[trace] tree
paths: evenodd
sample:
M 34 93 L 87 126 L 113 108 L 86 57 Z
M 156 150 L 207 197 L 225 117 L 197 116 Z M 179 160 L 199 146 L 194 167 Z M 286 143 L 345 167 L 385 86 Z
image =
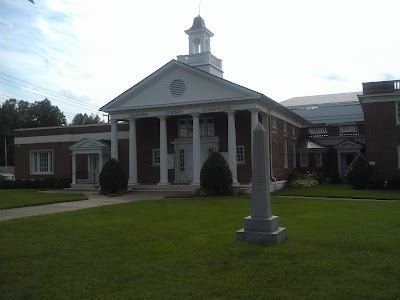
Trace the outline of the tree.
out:
M 7 145 L 8 165 L 14 165 L 14 160 L 13 137 L 15 129 L 24 128 L 29 128 L 53 126 L 66 125 L 66 119 L 64 115 L 57 106 L 53 106 L 50 101 L 46 99 L 32 103 L 23 100 L 9 99 L 4 102 L 0 107 L 0 131 L 4 140 L 6 135 Z M 3 146 L 0 150 L 0 164 L 5 166 L 4 155 L 4 141 Z
M 106 195 L 110 194 L 114 194 L 125 193 L 127 190 L 128 179 L 123 170 L 115 159 L 109 159 L 103 167 L 101 172 L 99 176 L 100 190 L 101 193 Z
M 76 125 L 96 124 L 97 124 L 101 123 L 100 118 L 99 116 L 94 114 L 88 115 L 87 114 L 77 113 L 73 119 L 71 124 Z
M 200 175 L 200 181 L 201 187 L 205 189 L 208 195 L 227 195 L 231 194 L 231 186 L 233 181 L 232 178 L 232 174 L 227 163 L 222 154 L 218 152 L 215 152 L 210 154 L 210 155 L 203 165 Z

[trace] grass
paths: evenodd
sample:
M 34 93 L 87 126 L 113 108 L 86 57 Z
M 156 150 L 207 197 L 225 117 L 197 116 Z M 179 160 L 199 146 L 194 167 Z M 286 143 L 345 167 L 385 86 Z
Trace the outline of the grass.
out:
M 273 195 L 298 196 L 323 197 L 343 198 L 366 199 L 393 200 L 400 200 L 400 190 L 361 190 L 353 189 L 351 185 L 341 184 L 322 184 L 310 188 L 298 189 L 294 189 L 284 188 L 281 190 L 274 192 Z
M 272 205 L 274 214 L 280 215 L 280 225 L 287 228 L 287 240 L 280 245 L 270 246 L 251 244 L 234 240 L 236 231 L 243 227 L 243 218 L 250 212 L 250 199 L 246 197 L 211 199 L 178 199 L 135 202 L 51 215 L 0 222 L 0 293 L 2 299 L 400 299 L 400 261 L 398 253 L 400 246 L 400 202 L 340 201 L 328 201 L 313 199 L 301 199 L 273 198 Z
M 88 199 L 84 194 L 80 193 L 45 193 L 35 190 L 10 190 L 4 189 L 0 191 L 0 209 L 14 208 L 21 207 L 54 203 L 74 201 L 81 200 L 86 200 Z

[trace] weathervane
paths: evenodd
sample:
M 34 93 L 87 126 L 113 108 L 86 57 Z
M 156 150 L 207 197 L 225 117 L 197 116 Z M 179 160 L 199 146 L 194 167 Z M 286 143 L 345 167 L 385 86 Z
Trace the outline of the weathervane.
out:
M 200 0 L 199 3 L 199 17 L 201 14 L 200 15 L 201 10 L 201 1 L 203 0 Z

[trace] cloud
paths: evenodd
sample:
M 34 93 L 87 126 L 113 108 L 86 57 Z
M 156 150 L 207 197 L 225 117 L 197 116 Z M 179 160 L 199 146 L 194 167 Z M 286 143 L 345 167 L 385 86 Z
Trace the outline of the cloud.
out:
M 329 74 L 325 76 L 324 75 L 324 79 L 332 81 L 344 81 L 346 80 L 342 77 L 334 73 L 330 73 L 332 74 Z
M 395 80 L 400 79 L 400 73 L 395 74 L 393 73 L 384 73 L 379 76 L 385 81 L 388 80 Z

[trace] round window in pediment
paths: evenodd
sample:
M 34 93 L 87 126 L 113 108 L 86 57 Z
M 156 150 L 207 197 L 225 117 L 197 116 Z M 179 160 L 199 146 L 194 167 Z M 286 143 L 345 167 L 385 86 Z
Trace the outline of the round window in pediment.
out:
M 185 91 L 185 83 L 180 79 L 176 79 L 172 81 L 170 85 L 170 90 L 171 94 L 178 97 L 179 96 L 183 95 Z

